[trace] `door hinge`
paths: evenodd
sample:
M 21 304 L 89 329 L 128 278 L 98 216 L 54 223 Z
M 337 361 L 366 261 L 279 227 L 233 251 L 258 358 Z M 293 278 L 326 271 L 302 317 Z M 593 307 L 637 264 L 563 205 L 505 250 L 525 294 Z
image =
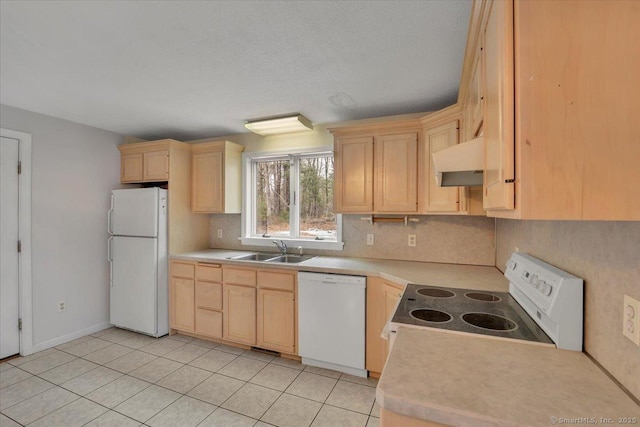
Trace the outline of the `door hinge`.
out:
M 18 320 L 18 327 L 19 331 L 21 331 L 23 326 L 22 325 L 22 320 L 20 317 Z
M 18 161 L 17 168 L 17 174 L 21 174 L 22 168 L 22 166 L 21 161 Z
M 17 243 L 17 252 L 20 253 L 21 253 L 21 243 L 20 239 Z

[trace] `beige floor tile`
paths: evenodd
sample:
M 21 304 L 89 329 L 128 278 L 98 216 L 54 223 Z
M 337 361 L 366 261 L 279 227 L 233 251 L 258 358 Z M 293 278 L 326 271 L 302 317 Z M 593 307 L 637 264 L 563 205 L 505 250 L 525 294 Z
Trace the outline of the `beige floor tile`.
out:
M 87 336 L 81 337 L 70 341 L 59 345 L 55 347 L 56 349 L 61 350 L 65 349 L 89 340 L 91 339 L 91 336 Z
M 255 419 L 226 410 L 222 408 L 218 408 L 197 427 L 251 427 L 255 425 L 256 421 Z
M 90 422 L 85 425 L 85 427 L 137 427 L 141 426 L 141 423 L 123 415 L 114 411 L 108 411 L 99 417 Z
M 14 365 L 12 365 L 7 362 L 0 362 L 0 372 L 14 367 Z
M 229 345 L 223 344 L 222 344 L 215 348 L 217 350 L 237 355 L 242 355 L 245 351 L 245 350 L 241 348 Z
M 117 379 L 123 375 L 122 373 L 103 367 L 99 367 L 94 369 L 61 384 L 62 387 L 82 396 L 86 395 L 95 390 Z
M 37 377 L 31 377 L 20 382 L 14 384 L 3 389 L 0 393 L 0 410 L 4 410 L 35 395 L 41 393 L 54 387 L 54 385 Z
M 273 427 L 273 425 L 265 422 L 263 421 L 258 421 L 255 425 L 254 427 Z
M 286 394 L 282 394 L 278 399 L 267 411 L 260 420 L 282 427 L 307 427 L 311 425 L 316 415 L 322 407 L 321 403 L 291 395 Z
M 63 351 L 76 356 L 81 357 L 94 352 L 102 348 L 112 345 L 110 342 L 96 338 L 92 338 L 73 346 L 64 349 Z
M 183 366 L 183 364 L 160 357 L 137 369 L 130 372 L 129 375 L 139 378 L 148 382 L 155 383 L 175 371 Z
M 340 380 L 336 385 L 326 401 L 327 404 L 369 415 L 371 411 L 375 398 L 375 388 L 356 384 Z
M 378 418 L 380 417 L 380 406 L 377 402 L 377 400 L 376 400 L 371 411 L 370 416 Z
M 222 407 L 229 410 L 248 416 L 252 418 L 259 419 L 276 400 L 281 394 L 280 392 L 253 384 L 246 384 L 241 388 L 225 402 L 223 403 Z
M 129 353 L 133 351 L 131 348 L 116 344 L 114 344 L 87 355 L 83 356 L 83 358 L 92 362 L 103 365 Z
M 325 376 L 337 379 L 342 375 L 340 372 L 312 366 L 307 366 L 304 370 L 306 372 Z
M 192 361 L 198 357 L 209 351 L 209 349 L 204 347 L 190 344 L 186 344 L 164 355 L 163 357 L 182 363 L 188 363 Z
M 149 336 L 137 334 L 118 343 L 119 344 L 131 348 L 135 349 L 139 349 L 143 347 L 151 344 L 157 342 L 157 339 Z
M 269 364 L 256 374 L 249 382 L 281 391 L 285 391 L 287 388 L 301 372 L 297 370 L 284 367 L 272 364 Z
M 187 395 L 205 401 L 217 406 L 221 405 L 225 401 L 234 393 L 243 386 L 245 382 L 232 378 L 217 374 L 213 374 L 213 375 L 190 391 Z
M 343 409 L 334 407 L 327 405 L 323 405 L 311 426 L 314 427 L 334 427 L 338 426 L 343 427 L 365 427 L 368 420 L 368 416 Z
M 128 373 L 156 359 L 157 357 L 151 354 L 145 353 L 141 351 L 135 350 L 129 353 L 106 364 L 105 366 L 123 373 Z
M 366 425 L 366 427 L 379 427 L 380 425 L 380 423 L 379 418 L 370 416 Z
M 174 340 L 166 337 L 157 340 L 157 341 L 146 346 L 140 348 L 140 352 L 141 351 L 152 354 L 158 356 L 162 356 L 179 347 L 185 344 L 180 341 Z
M 9 417 L 21 424 L 26 425 L 62 407 L 79 398 L 78 396 L 57 386 L 21 402 L 3 411 Z
M 0 426 L 5 427 L 20 427 L 20 424 L 19 424 L 2 414 L 0 414 Z
M 209 371 L 191 366 L 184 366 L 165 377 L 157 383 L 159 386 L 167 388 L 182 394 L 185 394 L 212 375 Z
M 112 332 L 116 330 L 116 328 L 112 326 L 112 327 L 107 328 L 92 334 L 90 335 L 93 337 L 98 337 Z
M 20 365 L 20 369 L 24 370 L 32 374 L 36 375 L 58 366 L 62 365 L 75 359 L 76 357 L 60 351 L 37 359 L 27 363 Z
M 80 427 L 84 425 L 88 422 L 98 417 L 107 411 L 107 409 L 95 403 L 83 398 L 79 398 L 71 403 L 37 420 L 29 427 Z
M 16 367 L 11 366 L 11 367 L 0 372 L 0 389 L 1 389 L 19 382 L 31 377 L 31 374 Z
M 302 372 L 287 389 L 286 392 L 297 396 L 314 400 L 320 402 L 324 402 L 332 391 L 338 380 L 330 377 L 303 372 Z
M 116 407 L 116 411 L 141 422 L 145 422 L 168 406 L 180 397 L 178 393 L 153 385 L 146 389 Z
M 169 338 L 175 340 L 180 341 L 184 343 L 188 343 L 194 340 L 194 339 L 195 338 L 180 334 L 174 334 L 176 335 L 169 336 Z
M 151 385 L 151 384 L 136 378 L 125 375 L 112 382 L 103 386 L 96 390 L 86 395 L 86 398 L 109 408 L 113 408 Z
M 59 385 L 71 379 L 83 374 L 96 368 L 100 365 L 79 358 L 67 363 L 39 374 L 38 376 L 52 383 Z
M 105 334 L 101 335 L 99 338 L 114 343 L 118 343 L 134 336 L 139 335 L 133 332 L 125 330 L 120 329 L 116 329 Z
M 194 366 L 211 371 L 212 372 L 216 372 L 225 366 L 232 361 L 238 357 L 233 354 L 225 352 L 219 351 L 215 349 L 204 354 L 190 363 L 191 366 Z
M 183 396 L 145 423 L 152 427 L 195 427 L 217 408 L 207 403 L 185 396 Z
M 242 354 L 243 357 L 246 357 L 262 361 L 268 363 L 274 360 L 276 357 L 272 355 L 257 351 L 250 350 L 243 353 Z
M 28 356 L 15 358 L 8 361 L 7 363 L 14 366 L 19 366 L 42 357 L 59 352 L 60 351 L 54 348 L 49 348 L 49 349 L 34 353 Z
M 266 363 L 258 360 L 241 357 L 238 357 L 218 371 L 218 373 L 242 380 L 247 381 L 257 374 L 262 369 L 267 365 Z
M 299 370 L 304 370 L 306 366 L 299 361 L 280 357 L 274 359 L 271 363 L 277 365 Z
M 368 386 L 372 387 L 376 387 L 378 383 L 378 378 L 369 377 L 365 378 L 343 373 L 340 378 L 340 380 Z
M 211 349 L 219 346 L 220 344 L 216 342 L 215 342 L 197 338 L 192 341 L 189 342 L 190 344 L 197 345 Z

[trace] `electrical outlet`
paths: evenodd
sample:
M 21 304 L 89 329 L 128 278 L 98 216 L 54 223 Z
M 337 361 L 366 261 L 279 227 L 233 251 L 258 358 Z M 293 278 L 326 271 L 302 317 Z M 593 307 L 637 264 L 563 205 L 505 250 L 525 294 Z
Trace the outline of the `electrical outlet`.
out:
M 374 245 L 374 235 L 372 234 L 367 234 L 367 239 L 366 242 L 368 243 L 366 244 L 371 246 Z
M 58 304 L 58 312 L 63 312 L 65 311 L 66 305 L 64 301 L 59 301 Z
M 519 248 L 518 247 L 514 247 L 514 252 L 519 253 Z
M 623 316 L 623 335 L 640 347 L 640 301 L 635 299 L 628 295 L 624 295 Z
M 217 238 L 219 238 L 219 239 L 223 237 L 223 233 L 222 229 L 217 229 Z
M 412 234 L 409 234 L 408 237 L 408 246 L 411 247 L 415 247 L 416 245 L 416 235 Z

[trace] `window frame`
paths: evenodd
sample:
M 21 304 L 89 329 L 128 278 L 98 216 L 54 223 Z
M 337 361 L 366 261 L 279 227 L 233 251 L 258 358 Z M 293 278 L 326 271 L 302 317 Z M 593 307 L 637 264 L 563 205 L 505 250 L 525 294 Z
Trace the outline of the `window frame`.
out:
M 242 154 L 242 192 L 241 235 L 239 239 L 243 245 L 274 247 L 273 240 L 283 240 L 291 248 L 301 247 L 304 249 L 343 250 L 344 246 L 342 239 L 342 214 L 336 214 L 336 240 L 320 240 L 299 238 L 300 215 L 299 211 L 300 185 L 299 167 L 300 159 L 313 157 L 319 155 L 333 154 L 333 146 L 318 146 L 291 150 L 277 150 L 261 152 L 246 152 Z M 282 237 L 278 236 L 268 237 L 259 236 L 255 233 L 256 217 L 254 203 L 256 199 L 255 161 L 262 160 L 284 160 L 291 159 L 290 176 L 290 234 L 297 237 Z

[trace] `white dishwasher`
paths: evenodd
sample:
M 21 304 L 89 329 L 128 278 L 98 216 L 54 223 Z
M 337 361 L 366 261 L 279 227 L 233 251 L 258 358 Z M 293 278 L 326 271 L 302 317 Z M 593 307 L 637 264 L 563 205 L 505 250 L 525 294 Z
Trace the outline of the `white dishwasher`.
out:
M 299 272 L 298 277 L 298 335 L 299 353 L 304 364 L 330 369 L 366 378 L 365 359 L 365 319 L 366 277 L 318 273 Z

